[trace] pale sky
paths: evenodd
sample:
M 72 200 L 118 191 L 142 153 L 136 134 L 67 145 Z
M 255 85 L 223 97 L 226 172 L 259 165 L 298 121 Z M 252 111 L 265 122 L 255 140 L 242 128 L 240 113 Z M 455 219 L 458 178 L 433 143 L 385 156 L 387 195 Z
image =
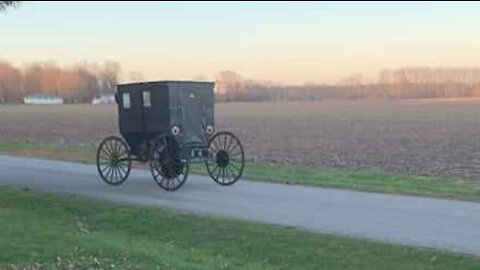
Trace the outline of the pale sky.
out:
M 66 66 L 83 61 L 100 62 L 107 60 L 118 61 L 127 75 L 128 71 L 140 71 L 146 80 L 175 79 L 189 79 L 202 75 L 207 78 L 213 78 L 220 70 L 233 70 L 248 78 L 289 83 L 332 83 L 355 72 L 368 76 L 376 76 L 379 69 L 409 66 L 430 66 L 463 67 L 480 66 L 480 3 L 452 2 L 381 3 L 377 2 L 320 2 L 312 3 L 290 2 L 251 2 L 245 3 L 193 2 L 24 2 L 18 8 L 0 14 L 0 60 L 6 60 L 18 66 L 34 61 L 54 61 Z

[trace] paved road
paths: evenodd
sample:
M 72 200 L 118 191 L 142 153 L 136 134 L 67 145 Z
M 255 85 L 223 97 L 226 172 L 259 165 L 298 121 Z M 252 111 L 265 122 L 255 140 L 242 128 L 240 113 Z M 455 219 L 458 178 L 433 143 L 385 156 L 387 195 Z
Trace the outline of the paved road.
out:
M 100 181 L 94 166 L 74 163 L 15 157 L 0 156 L 0 185 L 7 185 L 33 188 L 37 190 L 59 193 L 74 194 L 114 201 L 182 210 L 200 214 L 221 216 L 296 227 L 312 231 L 342 234 L 357 237 L 411 245 L 443 249 L 476 255 L 480 255 L 480 203 L 367 193 L 330 189 L 241 181 L 230 187 L 219 186 L 206 177 L 190 176 L 189 181 L 179 190 L 173 193 L 161 190 L 153 181 L 148 171 L 133 170 L 129 178 L 123 185 L 116 187 L 108 186 Z

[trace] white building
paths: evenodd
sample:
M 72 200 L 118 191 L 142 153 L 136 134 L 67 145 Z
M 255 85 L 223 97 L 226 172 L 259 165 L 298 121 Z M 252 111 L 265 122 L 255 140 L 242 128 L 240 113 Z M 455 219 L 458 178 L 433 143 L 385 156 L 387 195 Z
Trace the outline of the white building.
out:
M 105 95 L 100 95 L 100 97 L 96 97 L 92 100 L 92 104 L 94 105 L 103 104 L 114 104 L 116 103 L 115 99 L 115 95 L 113 94 L 103 94 Z
M 35 94 L 28 96 L 24 97 L 24 104 L 43 105 L 59 105 L 64 103 L 64 102 L 63 98 L 57 95 L 44 93 L 40 93 L 42 94 Z

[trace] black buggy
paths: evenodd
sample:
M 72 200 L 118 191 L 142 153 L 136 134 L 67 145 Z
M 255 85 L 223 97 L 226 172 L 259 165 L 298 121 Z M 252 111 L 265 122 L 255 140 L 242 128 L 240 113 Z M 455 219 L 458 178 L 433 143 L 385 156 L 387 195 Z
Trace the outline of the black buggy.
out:
M 111 185 L 118 185 L 124 182 L 130 174 L 132 161 L 148 162 L 152 176 L 157 184 L 165 190 L 174 191 L 181 187 L 187 179 L 191 163 L 205 163 L 208 173 L 213 180 L 221 185 L 230 185 L 236 182 L 242 175 L 244 167 L 244 150 L 238 138 L 230 132 L 223 131 L 215 133 L 214 116 L 214 83 L 205 82 L 164 81 L 118 85 L 118 91 L 115 95 L 118 107 L 119 124 L 120 132 L 123 138 L 112 136 L 106 138 L 100 143 L 97 153 L 97 168 L 102 180 Z

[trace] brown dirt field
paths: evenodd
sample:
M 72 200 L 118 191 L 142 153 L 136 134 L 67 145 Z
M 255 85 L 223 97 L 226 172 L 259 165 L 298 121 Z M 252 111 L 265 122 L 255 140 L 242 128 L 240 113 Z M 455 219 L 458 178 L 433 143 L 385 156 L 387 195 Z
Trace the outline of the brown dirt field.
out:
M 428 101 L 332 101 L 305 103 L 217 103 L 216 117 L 218 130 L 228 129 L 237 134 L 242 141 L 249 159 L 282 164 L 299 164 L 320 167 L 355 169 L 370 169 L 417 175 L 436 175 L 475 179 L 480 179 L 480 100 L 446 100 Z M 117 115 L 115 106 L 66 105 L 62 106 L 0 106 L 0 141 L 33 142 L 94 146 L 107 135 L 117 133 Z

